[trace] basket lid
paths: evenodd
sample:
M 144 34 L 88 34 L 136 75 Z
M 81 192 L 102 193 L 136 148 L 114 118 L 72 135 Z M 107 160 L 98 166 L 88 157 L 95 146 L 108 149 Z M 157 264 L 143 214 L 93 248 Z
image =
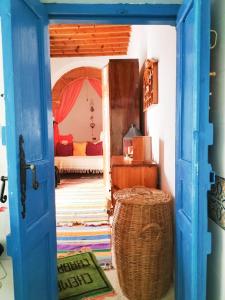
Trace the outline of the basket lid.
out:
M 143 205 L 149 205 L 162 203 L 163 204 L 170 202 L 172 200 L 170 195 L 169 194 L 157 189 L 142 187 L 144 186 L 137 186 L 139 187 L 128 188 L 120 190 L 116 192 L 115 192 L 113 196 L 116 201 L 120 201 L 124 204 Z

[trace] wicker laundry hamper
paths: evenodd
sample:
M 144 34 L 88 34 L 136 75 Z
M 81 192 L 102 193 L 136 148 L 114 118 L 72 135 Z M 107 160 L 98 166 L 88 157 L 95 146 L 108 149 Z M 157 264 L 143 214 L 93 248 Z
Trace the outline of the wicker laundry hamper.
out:
M 112 231 L 113 230 L 112 238 L 119 281 L 122 290 L 126 297 L 131 300 L 157 300 L 162 298 L 170 288 L 173 270 L 173 243 L 172 200 L 170 195 L 159 190 L 140 187 L 131 188 L 120 190 L 114 194 L 114 199 L 117 201 L 114 215 Z

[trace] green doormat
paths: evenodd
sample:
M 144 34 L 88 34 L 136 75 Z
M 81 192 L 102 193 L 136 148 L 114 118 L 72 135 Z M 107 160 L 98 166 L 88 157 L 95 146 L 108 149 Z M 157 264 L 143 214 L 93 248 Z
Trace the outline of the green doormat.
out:
M 93 253 L 89 252 L 81 253 L 71 256 L 67 256 L 62 258 L 58 258 L 58 261 L 57 265 L 58 269 L 58 279 L 59 297 L 60 299 L 73 300 L 84 299 L 88 297 L 92 297 L 103 294 L 109 293 L 113 291 L 113 289 L 104 272 L 98 264 L 95 257 Z

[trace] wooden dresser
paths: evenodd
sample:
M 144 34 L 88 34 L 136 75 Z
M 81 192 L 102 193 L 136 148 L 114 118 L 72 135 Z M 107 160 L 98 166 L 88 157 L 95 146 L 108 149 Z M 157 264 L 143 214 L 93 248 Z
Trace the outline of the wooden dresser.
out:
M 157 188 L 158 184 L 158 165 L 154 163 L 150 162 L 134 162 L 133 160 L 124 158 L 123 156 L 112 156 L 111 163 L 111 192 L 112 194 L 119 189 L 131 187 L 139 185 L 148 187 L 153 188 Z M 114 209 L 115 204 L 112 196 L 112 205 Z

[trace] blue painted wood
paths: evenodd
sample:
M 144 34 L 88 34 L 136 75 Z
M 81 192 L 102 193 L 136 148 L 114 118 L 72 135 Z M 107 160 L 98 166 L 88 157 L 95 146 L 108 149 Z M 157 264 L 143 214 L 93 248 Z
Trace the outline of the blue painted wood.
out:
M 180 5 L 173 4 L 167 5 L 141 4 L 143 5 L 125 4 L 100 4 L 96 5 L 86 4 L 85 5 L 79 4 L 46 4 L 49 16 L 50 22 L 57 23 L 63 22 L 68 23 L 85 23 L 108 24 L 106 23 L 115 24 L 146 24 L 175 25 L 177 15 Z
M 176 139 L 176 300 L 193 300 L 206 299 L 206 274 L 207 256 L 210 252 L 210 236 L 207 230 L 208 215 L 207 210 L 207 192 L 210 187 L 210 166 L 208 163 L 208 145 L 212 143 L 212 127 L 209 123 L 209 87 L 210 27 L 210 0 L 197 0 L 193 1 L 187 0 L 180 9 L 177 21 L 177 110 Z
M 0 12 L 2 23 L 4 80 L 5 84 L 6 118 L 6 137 L 8 162 L 10 221 L 11 225 L 11 233 L 7 240 L 7 250 L 13 261 L 15 296 L 15 300 L 57 300 L 56 253 L 56 235 L 54 193 L 53 137 L 52 125 L 49 64 L 48 33 L 48 19 L 44 6 L 37 1 L 9 0 L 0 2 Z M 23 134 L 25 142 L 25 151 L 27 162 L 35 164 L 37 168 L 37 179 L 41 186 L 35 191 L 32 187 L 31 172 L 27 170 L 27 203 L 26 218 L 22 219 L 21 213 L 22 209 L 20 198 L 19 151 L 18 143 L 20 134 Z
M 12 233 L 8 240 L 8 249 L 13 258 L 14 266 L 14 281 L 17 300 L 56 299 L 55 236 L 55 222 L 53 196 L 53 173 L 49 171 L 53 166 L 53 161 L 51 111 L 48 60 L 45 55 L 47 48 L 47 25 L 42 36 L 42 30 L 47 21 L 41 6 L 34 0 L 28 1 L 29 5 L 25 6 L 25 0 L 12 0 L 12 8 L 9 0 L 0 3 L 0 9 L 3 20 L 4 70 L 6 97 L 7 129 L 9 168 L 10 209 Z M 210 250 L 210 238 L 207 232 L 207 192 L 209 186 L 208 144 L 212 143 L 212 128 L 208 122 L 209 64 L 209 0 L 186 1 L 179 11 L 177 22 L 178 51 L 177 100 L 176 183 L 176 257 L 176 300 L 190 300 L 205 299 L 206 257 Z M 119 23 L 152 24 L 173 24 L 176 13 L 170 7 L 165 14 L 164 6 L 154 6 L 155 12 L 152 6 L 117 6 L 59 5 L 46 5 L 51 20 L 55 22 L 65 20 L 69 22 Z M 18 168 L 18 135 L 23 131 L 26 144 L 25 150 L 30 161 L 37 163 L 38 167 L 38 178 L 41 182 L 41 188 L 38 195 L 31 189 L 31 177 L 28 178 L 28 218 L 24 222 L 21 218 L 21 213 Z M 42 264 L 40 256 L 42 252 L 44 264 Z M 35 288 L 34 282 L 37 282 L 38 292 Z M 49 289 L 45 284 L 50 281 Z M 39 270 L 35 275 L 33 270 Z
M 106 0 L 108 1 L 104 0 L 40 0 L 40 2 L 44 3 L 48 3 L 75 4 L 99 4 L 105 4 L 107 1 L 107 4 L 131 4 L 133 5 L 138 3 L 139 4 L 182 4 L 183 2 L 183 0 Z

